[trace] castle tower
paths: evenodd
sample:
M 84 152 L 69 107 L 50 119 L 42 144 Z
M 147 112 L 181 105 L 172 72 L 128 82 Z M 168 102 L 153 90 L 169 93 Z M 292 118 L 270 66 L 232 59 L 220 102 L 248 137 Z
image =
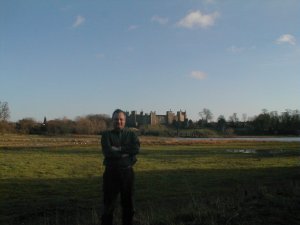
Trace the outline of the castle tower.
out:
M 150 112 L 150 125 L 156 125 L 157 123 L 156 112 Z
M 166 119 L 167 123 L 168 124 L 172 124 L 174 119 L 175 119 L 175 114 L 171 111 L 167 111 L 166 113 L 167 121 Z
M 180 110 L 180 111 L 177 112 L 177 117 L 179 122 L 184 122 L 187 118 L 186 111 L 184 112 Z

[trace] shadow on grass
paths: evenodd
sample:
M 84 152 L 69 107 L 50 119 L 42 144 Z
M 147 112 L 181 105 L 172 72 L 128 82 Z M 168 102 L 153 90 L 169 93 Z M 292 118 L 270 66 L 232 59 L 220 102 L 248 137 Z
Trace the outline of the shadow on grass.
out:
M 172 157 L 178 157 L 186 159 L 197 157 L 216 155 L 225 155 L 237 157 L 254 157 L 258 158 L 269 157 L 294 156 L 300 156 L 300 151 L 291 149 L 284 150 L 280 149 L 279 150 L 269 149 L 260 149 L 256 150 L 250 149 L 212 149 L 202 149 L 195 147 L 191 149 L 185 149 L 171 150 L 167 149 L 159 150 L 154 150 L 148 149 L 145 151 L 141 150 L 140 155 L 141 155 L 147 158 L 151 158 L 156 159 L 165 156 L 169 158 Z M 72 155 L 72 154 L 76 155 L 80 154 L 85 155 L 89 155 L 102 156 L 102 151 L 100 146 L 67 146 L 63 147 L 32 147 L 28 148 L 24 147 L 1 147 L 0 150 L 10 152 L 23 152 L 53 154 Z
M 81 147 L 67 146 L 62 146 L 58 147 L 1 147 L 0 150 L 4 152 L 6 151 L 9 152 L 27 152 L 36 153 L 55 154 L 67 155 L 72 154 L 85 154 L 83 155 L 89 154 L 102 155 L 101 148 L 99 147 L 91 146 L 93 147 L 85 146 Z
M 136 171 L 136 224 L 144 225 L 155 224 L 165 225 L 170 224 L 204 224 L 230 224 L 234 225 L 241 224 L 247 225 L 254 224 L 299 224 L 300 218 L 299 214 L 300 208 L 300 171 L 298 167 L 289 168 L 252 169 L 238 170 L 188 170 Z M 102 189 L 102 176 L 97 177 L 70 179 L 2 179 L 0 186 L 0 200 L 1 216 L 0 223 L 4 225 L 34 225 L 39 224 L 44 225 L 48 224 L 55 225 L 71 224 L 86 225 L 98 224 L 101 213 Z
M 85 221 L 90 221 L 91 213 L 95 216 L 101 204 L 101 176 L 97 177 L 70 179 L 7 179 L 1 180 L 0 188 L 1 196 L 1 201 L 0 206 L 2 215 L 1 216 L 1 224 L 70 224 L 81 221 L 79 224 L 91 224 L 89 223 L 81 223 Z

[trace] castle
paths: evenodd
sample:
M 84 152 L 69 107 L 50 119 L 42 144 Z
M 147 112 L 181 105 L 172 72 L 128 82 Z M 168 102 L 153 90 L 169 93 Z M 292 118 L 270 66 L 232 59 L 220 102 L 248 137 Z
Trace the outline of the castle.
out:
M 177 114 L 173 113 L 170 109 L 170 111 L 167 111 L 165 115 L 156 115 L 156 111 L 152 112 L 151 110 L 150 114 L 144 114 L 142 110 L 139 114 L 136 111 L 126 112 L 127 122 L 126 122 L 128 126 L 133 127 L 137 127 L 141 125 L 160 125 L 158 124 L 167 125 L 172 125 L 175 121 L 180 122 L 186 122 L 187 118 L 186 111 L 185 112 L 181 111 L 177 111 Z

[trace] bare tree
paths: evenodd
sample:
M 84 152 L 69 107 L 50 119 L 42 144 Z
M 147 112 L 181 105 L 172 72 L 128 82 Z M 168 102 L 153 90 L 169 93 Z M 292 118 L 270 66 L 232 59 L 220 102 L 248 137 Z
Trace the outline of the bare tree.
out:
M 32 132 L 30 131 L 34 131 L 33 130 L 37 125 L 38 123 L 34 120 L 36 119 L 30 118 L 26 118 L 19 120 L 16 124 L 16 128 L 18 132 L 25 134 L 28 134 Z
M 248 118 L 247 114 L 245 113 L 242 114 L 242 119 L 244 123 L 246 123 Z
M 81 134 L 92 134 L 94 132 L 93 125 L 91 121 L 85 117 L 77 117 L 75 121 L 76 122 L 76 126 L 75 129 L 76 133 Z
M 233 113 L 232 116 L 229 116 L 229 121 L 231 124 L 231 126 L 236 127 L 238 125 L 239 119 L 237 115 L 237 113 Z
M 76 132 L 82 134 L 98 134 L 107 129 L 110 118 L 106 115 L 97 114 L 93 115 L 90 115 L 82 117 L 77 117 L 75 121 L 76 123 Z
M 209 109 L 205 108 L 203 108 L 203 111 L 199 112 L 199 115 L 203 121 L 207 122 L 206 123 L 213 119 L 213 115 L 211 111 Z
M 1 102 L 0 100 L 0 121 L 7 121 L 10 117 L 10 112 L 9 107 L 7 102 Z
M 268 114 L 268 110 L 264 108 L 263 110 L 262 108 L 262 113 L 264 114 Z

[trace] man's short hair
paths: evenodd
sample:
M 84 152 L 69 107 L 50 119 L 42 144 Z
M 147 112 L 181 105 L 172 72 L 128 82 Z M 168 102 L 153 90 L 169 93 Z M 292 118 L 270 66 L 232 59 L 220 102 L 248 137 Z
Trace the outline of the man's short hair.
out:
M 112 116 L 113 118 L 115 114 L 123 113 L 126 119 L 126 114 L 123 110 L 119 109 L 117 109 L 113 112 Z

